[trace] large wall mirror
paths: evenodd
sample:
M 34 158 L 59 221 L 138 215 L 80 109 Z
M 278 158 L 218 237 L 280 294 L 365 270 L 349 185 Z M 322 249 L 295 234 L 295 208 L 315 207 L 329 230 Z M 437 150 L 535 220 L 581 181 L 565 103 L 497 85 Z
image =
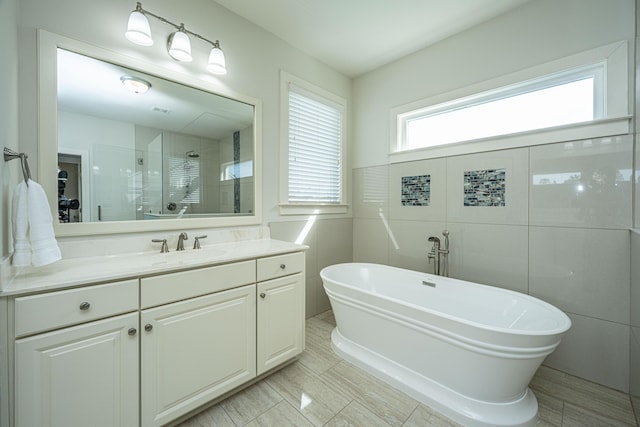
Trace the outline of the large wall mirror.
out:
M 57 236 L 260 224 L 261 184 L 260 103 L 253 99 L 216 88 L 213 92 L 211 83 L 126 57 L 43 31 L 39 31 L 39 180 L 45 189 L 57 222 L 55 227 Z

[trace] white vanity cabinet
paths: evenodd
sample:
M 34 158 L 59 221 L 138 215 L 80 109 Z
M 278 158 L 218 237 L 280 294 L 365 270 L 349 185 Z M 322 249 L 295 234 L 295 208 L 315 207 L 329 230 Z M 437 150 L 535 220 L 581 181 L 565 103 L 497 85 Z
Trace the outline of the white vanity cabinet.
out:
M 15 427 L 48 426 L 137 426 L 139 417 L 138 390 L 139 344 L 138 319 L 138 280 L 17 298 L 14 303 L 16 336 L 14 357 L 15 361 L 14 379 L 15 385 Z M 33 334 L 54 327 L 60 327 L 55 331 Z M 85 321 L 80 325 L 65 327 Z M 101 320 L 92 319 L 109 317 Z
M 257 375 L 261 374 L 300 354 L 304 348 L 305 301 L 304 282 L 304 253 L 295 253 L 258 259 L 257 272 L 257 277 L 259 281 L 257 285 Z
M 142 279 L 141 284 L 143 303 L 164 301 L 168 293 L 174 298 L 184 298 L 207 288 L 216 290 L 233 287 L 234 288 L 141 310 L 141 378 L 142 426 L 161 426 L 256 377 L 256 318 L 255 261 L 244 262 Z M 174 286 L 166 287 L 170 282 Z
M 4 394 L 0 392 L 0 406 L 9 408 L 10 417 L 0 417 L 0 427 L 28 427 L 39 426 L 82 427 L 86 426 L 113 427 L 158 426 L 170 424 L 284 364 L 300 354 L 304 348 L 304 253 L 296 250 L 289 252 L 273 252 L 260 256 L 228 259 L 215 265 L 200 265 L 189 268 L 179 264 L 178 271 L 166 270 L 126 276 L 132 278 L 104 284 L 89 284 L 65 290 L 39 289 L 41 293 L 5 295 L 0 306 L 9 320 L 0 335 L 7 346 L 10 371 Z

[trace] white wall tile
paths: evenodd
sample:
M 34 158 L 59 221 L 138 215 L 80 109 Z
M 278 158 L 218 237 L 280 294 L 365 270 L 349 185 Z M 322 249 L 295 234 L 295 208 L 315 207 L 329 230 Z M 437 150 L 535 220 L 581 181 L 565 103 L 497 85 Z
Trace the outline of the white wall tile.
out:
M 447 225 L 450 233 L 450 263 L 451 277 L 457 278 L 473 282 L 495 286 L 528 294 L 528 229 L 524 226 L 450 223 Z
M 546 358 L 544 364 L 560 370 L 628 393 L 629 381 L 629 326 L 573 314 L 568 314 L 572 322 L 571 329 L 563 336 L 561 344 L 554 352 Z
M 317 302 L 316 289 L 318 285 L 319 276 L 307 276 L 305 279 L 305 318 L 309 318 L 319 314 L 317 307 Z
M 568 142 L 534 147 L 530 148 L 530 225 L 572 226 L 579 227 L 625 229 L 631 228 L 632 188 L 632 157 L 628 154 L 632 151 L 633 143 L 632 135 Z
M 443 244 L 445 242 L 441 232 L 446 228 L 444 222 L 418 221 L 397 221 L 395 220 L 390 222 L 393 239 L 389 239 L 389 263 L 394 266 L 411 270 L 424 272 L 433 273 L 434 262 L 428 263 L 427 256 L 432 247 L 432 243 L 427 241 L 429 236 L 433 236 L 441 238 Z
M 315 279 L 316 284 L 315 289 L 316 313 L 314 314 L 319 314 L 325 312 L 331 308 L 330 301 L 324 289 L 321 277 L 317 276 Z
M 366 262 L 388 264 L 389 260 L 388 251 L 388 247 L 391 231 L 386 218 L 370 219 L 361 219 L 355 218 L 353 221 L 353 257 L 355 262 Z
M 630 236 L 631 242 L 631 262 L 630 285 L 631 286 L 630 293 L 630 325 L 640 328 L 640 229 L 631 230 Z
M 528 148 L 515 149 L 481 153 L 447 158 L 447 221 L 459 222 L 522 225 L 527 225 L 528 221 Z M 505 207 L 464 206 L 464 171 L 489 170 L 493 169 L 506 169 L 505 188 Z
M 446 159 L 435 159 L 412 162 L 391 164 L 389 172 L 389 210 L 390 218 L 397 220 L 412 220 L 445 221 L 446 211 Z M 430 175 L 430 202 L 428 206 L 403 206 L 401 200 L 402 184 L 402 178 L 409 176 L 419 176 L 421 175 Z
M 389 199 L 388 189 L 389 177 L 389 165 L 372 167 L 353 170 L 353 179 L 352 183 L 353 195 L 353 216 L 356 218 L 379 218 L 380 213 L 388 217 Z
M 530 227 L 530 293 L 553 304 L 566 311 L 573 313 L 621 323 L 629 325 L 629 307 L 630 279 L 629 232 L 625 230 L 612 230 L 545 227 Z
M 640 396 L 640 328 L 631 326 L 630 349 L 630 393 L 636 396 Z
M 635 167 L 635 173 L 634 177 L 635 183 L 635 204 L 633 226 L 636 228 L 640 229 L 640 133 L 635 133 L 635 160 L 636 158 Z M 640 85 L 637 85 L 639 92 L 640 90 Z M 640 103 L 640 97 L 639 100 Z
M 327 266 L 340 263 L 352 262 L 353 258 L 353 222 L 351 218 L 343 218 L 339 219 L 334 219 L 317 221 L 317 255 L 318 271 Z

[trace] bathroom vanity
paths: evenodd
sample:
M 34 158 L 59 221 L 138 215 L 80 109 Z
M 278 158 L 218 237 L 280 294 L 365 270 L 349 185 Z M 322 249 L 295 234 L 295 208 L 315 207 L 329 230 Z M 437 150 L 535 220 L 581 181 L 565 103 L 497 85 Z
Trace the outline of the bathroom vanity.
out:
M 304 348 L 304 300 L 305 278 L 304 246 L 268 239 L 259 239 L 203 246 L 201 250 L 187 250 L 183 252 L 131 254 L 120 256 L 66 259 L 52 265 L 19 275 L 0 295 L 0 311 L 8 320 L 2 330 L 2 346 L 8 354 L 8 378 L 3 379 L 2 408 L 12 408 L 3 422 L 20 427 L 41 425 L 64 426 L 157 426 L 169 424 L 273 371 L 295 358 Z

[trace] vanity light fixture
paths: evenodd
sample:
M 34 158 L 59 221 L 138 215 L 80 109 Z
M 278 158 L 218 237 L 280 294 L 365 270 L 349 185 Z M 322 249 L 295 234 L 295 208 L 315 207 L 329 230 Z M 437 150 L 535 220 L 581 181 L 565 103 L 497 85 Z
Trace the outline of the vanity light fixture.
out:
M 167 45 L 169 55 L 175 60 L 183 62 L 192 62 L 190 35 L 205 42 L 212 46 L 209 56 L 207 68 L 211 73 L 222 75 L 227 73 L 225 57 L 223 52 L 220 48 L 219 40 L 213 42 L 196 33 L 192 32 L 185 28 L 183 24 L 178 25 L 164 18 L 154 14 L 142 8 L 141 2 L 137 2 L 136 10 L 132 11 L 129 17 L 127 30 L 124 35 L 132 42 L 144 46 L 149 46 L 153 45 L 149 23 L 147 17 L 150 16 L 173 27 L 177 30 L 171 34 L 168 40 Z
M 146 80 L 128 75 L 123 75 L 120 79 L 123 84 L 126 88 L 132 92 L 139 94 L 143 94 L 147 92 L 152 85 Z

